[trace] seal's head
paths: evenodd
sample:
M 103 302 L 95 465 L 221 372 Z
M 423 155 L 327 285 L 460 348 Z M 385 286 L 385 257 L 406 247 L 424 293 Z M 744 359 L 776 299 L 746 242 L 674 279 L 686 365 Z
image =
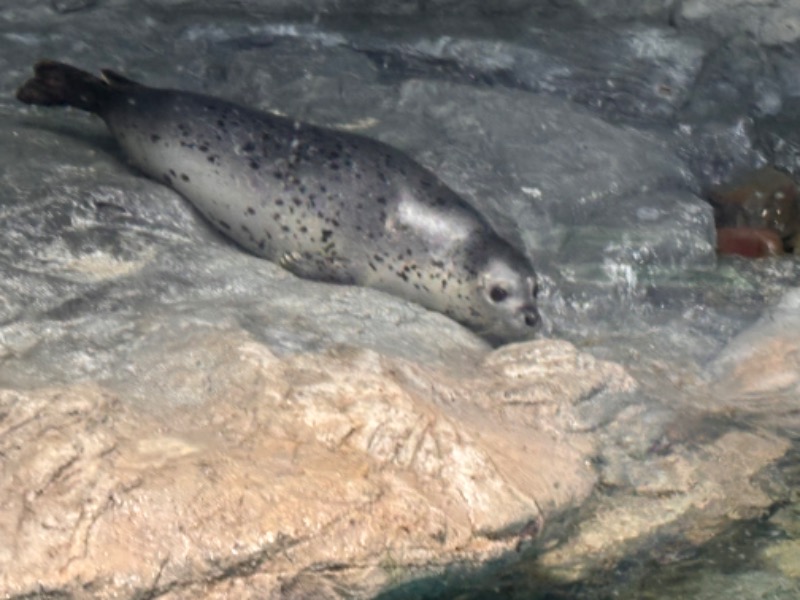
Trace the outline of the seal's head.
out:
M 478 272 L 478 293 L 481 306 L 480 312 L 486 317 L 479 334 L 493 342 L 498 343 L 532 338 L 540 324 L 540 317 L 536 305 L 537 283 L 536 274 L 524 258 L 505 246 L 502 250 L 495 248 L 493 252 L 487 253 L 487 258 Z

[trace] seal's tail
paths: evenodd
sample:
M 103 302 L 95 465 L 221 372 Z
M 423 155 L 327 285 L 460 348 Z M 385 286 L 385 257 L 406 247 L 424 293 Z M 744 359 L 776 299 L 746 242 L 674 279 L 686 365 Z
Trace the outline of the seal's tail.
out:
M 64 105 L 70 106 L 98 114 L 109 101 L 115 90 L 126 87 L 139 85 L 111 71 L 103 71 L 103 79 L 75 67 L 51 60 L 43 60 L 34 65 L 34 77 L 25 82 L 16 92 L 17 99 L 27 104 L 41 105 L 45 106 Z

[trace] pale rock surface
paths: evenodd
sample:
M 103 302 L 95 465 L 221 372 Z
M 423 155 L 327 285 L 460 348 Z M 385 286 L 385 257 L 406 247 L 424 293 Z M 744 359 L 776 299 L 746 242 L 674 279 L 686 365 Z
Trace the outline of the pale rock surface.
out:
M 0 591 L 19 597 L 44 588 L 86 598 L 163 594 L 173 598 L 235 593 L 242 597 L 280 597 L 310 571 L 313 581 L 301 584 L 322 594 L 324 579 L 369 591 L 439 564 L 487 560 L 513 550 L 525 528 L 539 530 L 545 518 L 590 494 L 596 478 L 586 459 L 593 451 L 591 437 L 579 430 L 573 406 L 589 394 L 625 394 L 635 390 L 635 383 L 621 368 L 578 353 L 568 343 L 545 341 L 509 346 L 493 353 L 467 379 L 442 370 L 351 348 L 279 358 L 241 330 L 195 335 L 164 350 L 158 381 L 163 393 L 183 393 L 185 403 L 163 401 L 147 379 L 108 386 L 92 382 L 30 390 L 5 390 L 0 394 L 2 475 L 0 482 Z M 185 368 L 203 354 L 205 369 Z
M 781 301 L 766 312 L 763 317 L 731 341 L 723 352 L 709 366 L 709 375 L 713 383 L 714 395 L 712 406 L 715 410 L 745 414 L 759 422 L 793 428 L 800 426 L 800 419 L 797 415 L 797 400 L 800 396 L 800 288 L 794 288 L 786 293 Z

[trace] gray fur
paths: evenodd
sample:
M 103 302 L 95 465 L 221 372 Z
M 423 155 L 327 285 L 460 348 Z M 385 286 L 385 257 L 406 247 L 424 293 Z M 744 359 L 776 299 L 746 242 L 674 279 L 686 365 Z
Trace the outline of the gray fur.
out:
M 493 340 L 502 341 L 530 337 L 538 320 L 535 304 L 535 275 L 526 260 L 496 235 L 472 208 L 435 176 L 400 151 L 366 137 L 325 129 L 198 94 L 144 87 L 113 73 L 106 72 L 103 93 L 93 90 L 103 118 L 132 164 L 149 176 L 171 186 L 189 200 L 215 227 L 252 253 L 277 262 L 301 277 L 376 288 L 411 300 L 449 316 Z

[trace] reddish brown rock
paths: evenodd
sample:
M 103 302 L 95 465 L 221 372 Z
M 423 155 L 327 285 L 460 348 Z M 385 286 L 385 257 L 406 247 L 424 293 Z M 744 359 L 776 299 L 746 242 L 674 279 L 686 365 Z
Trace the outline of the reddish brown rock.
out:
M 731 255 L 737 255 L 749 258 L 761 258 L 771 256 L 779 256 L 784 254 L 782 239 L 775 230 L 764 228 L 739 228 L 726 227 L 717 229 L 717 250 L 720 254 Z
M 741 175 L 736 181 L 716 188 L 710 191 L 710 199 L 715 208 L 715 219 L 718 228 L 763 228 L 775 230 L 782 240 L 800 232 L 800 199 L 796 182 L 787 174 L 770 167 L 766 167 Z

